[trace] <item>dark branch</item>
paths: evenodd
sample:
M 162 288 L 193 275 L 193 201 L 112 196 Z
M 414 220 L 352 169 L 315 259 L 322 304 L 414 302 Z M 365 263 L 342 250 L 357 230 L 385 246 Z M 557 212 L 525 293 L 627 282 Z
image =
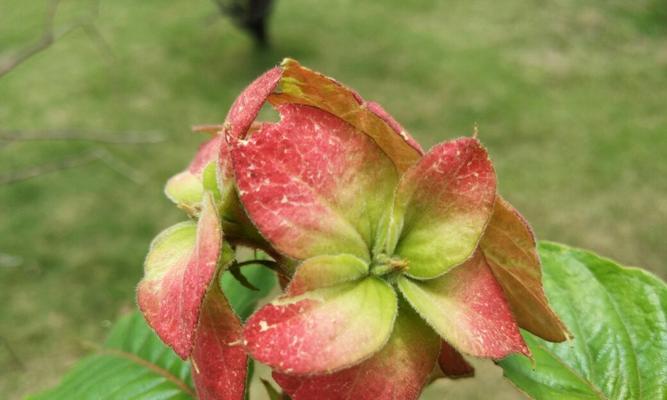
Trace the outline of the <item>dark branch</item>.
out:
M 97 18 L 97 7 L 90 19 L 78 22 L 60 29 L 55 29 L 54 24 L 55 18 L 60 4 L 60 0 L 52 0 L 47 11 L 41 38 L 34 44 L 18 51 L 13 56 L 5 57 L 6 61 L 0 63 L 0 77 L 4 76 L 29 59 L 39 53 L 47 49 L 57 41 L 73 31 L 81 28 L 91 37 L 106 54 L 112 54 L 110 47 L 94 24 L 90 20 Z

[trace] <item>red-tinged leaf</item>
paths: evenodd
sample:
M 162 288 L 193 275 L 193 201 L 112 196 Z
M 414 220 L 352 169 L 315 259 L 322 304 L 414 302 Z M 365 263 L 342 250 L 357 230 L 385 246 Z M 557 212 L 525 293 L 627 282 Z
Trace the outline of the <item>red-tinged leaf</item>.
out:
M 401 306 L 394 330 L 386 346 L 373 357 L 354 367 L 332 374 L 307 377 L 283 374 L 274 372 L 273 376 L 276 381 L 293 400 L 390 400 L 394 399 L 407 400 L 417 399 L 436 362 L 440 345 L 439 337 L 407 306 Z
M 199 400 L 243 400 L 245 396 L 245 387 L 248 368 L 248 361 L 246 353 L 241 344 L 241 337 L 242 329 L 241 322 L 231 308 L 221 290 L 216 278 L 211 284 L 202 306 L 193 349 L 191 356 L 193 377 Z
M 374 114 L 385 122 L 391 128 L 404 139 L 404 141 L 412 147 L 422 155 L 425 153 L 421 145 L 394 119 L 379 103 L 371 101 L 366 101 L 364 104 L 365 107 Z
M 201 145 L 187 169 L 169 179 L 165 187 L 165 193 L 168 198 L 181 207 L 187 210 L 192 214 L 197 214 L 206 189 L 217 192 L 218 186 L 216 183 L 216 163 L 220 147 L 226 145 L 222 136 L 217 135 L 212 138 Z
M 153 241 L 144 265 L 144 276 L 137 289 L 138 304 L 147 321 L 165 343 L 171 347 L 183 359 L 188 358 L 193 345 L 195 328 L 198 321 L 202 301 L 210 282 L 214 276 L 221 253 L 222 241 L 222 233 L 213 201 L 210 196 L 206 196 L 198 225 L 190 222 L 178 224 L 164 231 Z
M 373 139 L 395 164 L 400 171 L 404 171 L 419 159 L 422 153 L 419 145 L 403 130 L 394 130 L 398 124 L 385 112 L 377 113 L 378 107 L 372 105 L 370 110 L 362 98 L 353 90 L 330 78 L 302 66 L 297 61 L 290 59 L 285 59 L 282 64 L 283 73 L 278 89 L 267 98 L 273 105 L 288 104 L 302 104 L 317 107 L 343 119 Z
M 443 340 L 438 360 L 438 364 L 443 374 L 447 377 L 454 379 L 470 377 L 474 376 L 474 367 L 469 364 L 460 353 L 445 341 Z
M 368 275 L 369 266 L 365 261 L 355 256 L 344 254 L 339 255 L 331 255 L 317 256 L 306 260 L 298 266 L 294 275 L 291 280 L 286 292 L 291 296 L 296 296 L 317 289 L 334 286 L 343 283 L 360 279 Z
M 440 336 L 459 351 L 473 356 L 500 359 L 512 353 L 530 354 L 512 314 L 500 286 L 494 277 L 480 252 L 476 252 L 474 257 L 462 265 L 435 279 L 424 281 L 417 281 L 401 276 L 398 280 L 398 287 L 413 307 L 433 328 Z
M 247 321 L 243 335 L 247 351 L 255 360 L 267 364 L 279 372 L 291 374 L 315 374 L 330 373 L 356 364 L 370 357 L 385 345 L 392 331 L 397 310 L 397 300 L 394 290 L 384 281 L 374 277 L 370 277 L 363 280 L 311 291 L 295 297 L 284 296 L 263 307 Z
M 227 134 L 234 138 L 241 138 L 245 136 L 270 93 L 272 93 L 281 78 L 282 70 L 280 67 L 274 67 L 263 74 L 250 84 L 237 98 L 230 109 L 225 120 L 225 127 Z
M 493 167 L 483 146 L 475 138 L 461 138 L 435 146 L 414 166 L 402 176 L 396 193 L 394 214 L 387 254 L 396 254 L 408 262 L 407 275 L 419 279 L 429 279 L 439 276 L 468 259 L 475 250 L 493 211 L 496 183 Z
M 531 228 L 522 216 L 505 200 L 498 196 L 495 205 L 493 216 L 480 243 L 480 247 L 493 273 L 503 289 L 519 326 L 549 341 L 558 342 L 566 340 L 569 335 L 564 325 L 550 307 L 543 288 L 540 258 L 537 253 L 535 238 Z
M 246 141 L 239 141 L 232 149 L 233 167 L 242 203 L 260 232 L 277 250 L 290 257 L 303 260 L 317 255 L 348 253 L 369 261 L 369 250 L 376 236 L 379 221 L 391 199 L 398 178 L 396 170 L 391 162 L 369 137 L 359 133 L 350 125 L 329 113 L 313 107 L 292 104 L 279 107 L 282 118 L 279 124 L 265 124 Z

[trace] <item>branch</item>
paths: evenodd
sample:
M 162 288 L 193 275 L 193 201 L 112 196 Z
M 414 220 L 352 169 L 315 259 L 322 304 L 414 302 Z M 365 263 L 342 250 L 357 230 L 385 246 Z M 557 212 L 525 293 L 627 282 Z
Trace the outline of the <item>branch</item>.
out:
M 21 370 L 25 371 L 26 369 L 25 365 L 10 345 L 9 343 L 4 337 L 0 336 L 0 342 L 2 342 L 7 350 L 10 356 L 14 362 Z
M 162 142 L 165 140 L 163 136 L 155 132 L 137 133 L 128 133 L 120 136 L 116 133 L 110 132 L 101 133 L 103 137 L 90 137 L 87 132 L 69 131 L 45 131 L 42 133 L 27 133 L 20 131 L 16 131 L 4 132 L 0 131 L 0 142 L 16 142 L 39 141 L 82 141 L 109 144 L 127 144 L 131 145 L 140 144 L 153 144 Z
M 90 38 L 97 43 L 99 47 L 103 49 L 105 53 L 112 55 L 109 45 L 104 39 L 95 25 L 89 21 L 81 21 L 61 29 L 55 30 L 54 23 L 58 8 L 60 4 L 60 0 L 52 0 L 47 11 L 42 35 L 39 41 L 34 44 L 16 52 L 12 57 L 5 57 L 7 60 L 0 64 L 0 77 L 4 76 L 33 56 L 47 49 L 54 43 L 76 29 L 83 28 Z M 91 18 L 97 17 L 97 10 Z
M 46 163 L 38 165 L 22 170 L 8 173 L 0 176 L 0 185 L 16 183 L 51 173 L 76 167 L 90 163 L 98 159 L 95 151 L 90 151 L 79 154 L 75 157 L 68 158 L 54 162 Z
M 102 148 L 98 148 L 93 150 L 81 153 L 74 157 L 67 158 L 54 162 L 46 163 L 15 172 L 11 172 L 0 176 L 0 185 L 17 183 L 44 175 L 85 165 L 97 161 L 103 162 L 106 166 L 127 178 L 135 183 L 140 184 L 146 181 L 146 177 L 142 173 L 115 157 L 108 151 Z

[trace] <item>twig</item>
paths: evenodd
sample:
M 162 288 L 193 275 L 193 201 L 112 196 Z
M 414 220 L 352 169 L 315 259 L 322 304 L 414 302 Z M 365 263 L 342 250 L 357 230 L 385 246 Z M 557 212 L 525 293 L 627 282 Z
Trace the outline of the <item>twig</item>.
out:
M 254 259 L 253 260 L 249 260 L 241 262 L 237 262 L 233 265 L 239 268 L 248 265 L 259 264 L 274 270 L 278 270 L 278 263 L 272 260 Z
M 115 157 L 105 149 L 98 148 L 81 153 L 77 156 L 68 158 L 54 162 L 38 165 L 21 171 L 0 175 L 0 185 L 17 183 L 44 175 L 85 165 L 95 161 L 102 161 L 106 166 L 135 183 L 140 184 L 146 181 L 146 177 L 138 171 Z
M 280 263 L 273 260 L 255 259 L 251 259 L 253 260 L 249 260 L 241 262 L 235 262 L 229 269 L 235 268 L 239 269 L 244 266 L 249 265 L 253 265 L 258 264 L 268 268 L 272 270 L 277 273 L 281 277 L 283 277 L 289 280 L 289 276 L 285 270 Z
M 57 162 L 52 162 L 34 166 L 30 168 L 21 171 L 0 175 L 0 185 L 16 183 L 51 173 L 80 166 L 90 163 L 99 159 L 95 151 L 90 151 L 79 154 L 78 156 L 64 159 Z
M 219 133 L 223 130 L 224 126 L 225 125 L 219 124 L 203 124 L 201 125 L 195 125 L 191 127 L 191 130 L 195 133 L 205 133 L 213 135 L 215 135 Z
M 101 148 L 94 150 L 99 160 L 103 162 L 106 166 L 120 174 L 137 184 L 142 184 L 147 180 L 144 174 L 130 166 L 130 165 L 115 157 L 108 151 Z
M 259 291 L 259 289 L 255 286 L 243 275 L 239 266 L 239 264 L 232 264 L 229 268 L 229 270 L 233 277 L 243 286 L 251 290 L 255 291 Z
M 153 144 L 162 142 L 166 139 L 161 135 L 155 132 L 139 133 L 131 133 L 116 137 L 117 134 L 112 132 L 104 132 L 101 137 L 88 136 L 87 132 L 67 131 L 45 131 L 42 133 L 27 133 L 19 131 L 5 132 L 0 132 L 0 142 L 16 142 L 39 141 L 82 141 L 109 144 L 126 144 L 130 145 L 141 144 Z
M 78 25 L 70 26 L 58 32 L 54 32 L 54 22 L 60 0 L 52 0 L 48 9 L 44 25 L 42 36 L 38 42 L 18 52 L 14 57 L 10 58 L 2 65 L 0 65 L 0 77 L 6 74 L 36 54 L 50 47 L 55 41 L 69 33 L 78 27 Z
M 93 23 L 87 23 L 81 25 L 81 26 L 92 41 L 96 43 L 98 48 L 105 54 L 110 61 L 116 60 L 115 54 L 111 46 L 108 41 L 104 37 L 97 26 Z
M 47 11 L 42 35 L 40 39 L 34 44 L 16 52 L 13 56 L 7 57 L 5 62 L 0 64 L 0 77 L 4 76 L 33 56 L 45 50 L 58 40 L 75 30 L 81 28 L 103 49 L 105 53 L 113 55 L 111 51 L 110 47 L 97 28 L 91 21 L 81 21 L 65 27 L 61 29 L 55 29 L 54 23 L 58 8 L 60 4 L 60 0 L 52 0 Z M 97 17 L 97 9 L 92 18 Z
M 15 363 L 21 370 L 25 371 L 26 369 L 25 365 L 15 352 L 8 342 L 4 337 L 0 336 L 0 340 L 5 346 L 5 347 L 10 355 L 10 356 Z

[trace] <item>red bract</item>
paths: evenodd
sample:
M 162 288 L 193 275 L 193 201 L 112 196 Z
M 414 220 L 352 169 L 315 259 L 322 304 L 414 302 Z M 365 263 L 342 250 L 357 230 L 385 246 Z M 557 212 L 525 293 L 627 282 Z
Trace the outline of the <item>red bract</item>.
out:
M 146 319 L 164 342 L 171 347 L 183 359 L 192 358 L 194 382 L 200 399 L 219 399 L 240 400 L 244 398 L 247 367 L 247 357 L 241 345 L 241 324 L 221 292 L 216 278 L 220 266 L 227 266 L 231 260 L 230 250 L 223 245 L 221 225 L 212 195 L 206 195 L 203 200 L 201 213 L 198 223 L 188 222 L 180 223 L 162 232 L 153 242 L 145 263 L 145 276 L 137 288 L 137 301 Z
M 156 331 L 165 343 L 171 346 L 179 356 L 185 359 L 190 355 L 194 340 L 194 332 L 199 319 L 199 313 L 204 296 L 215 273 L 221 255 L 222 233 L 212 199 L 208 197 L 204 204 L 201 217 L 198 224 L 187 222 L 176 225 L 162 232 L 154 241 L 145 262 L 145 277 L 139 284 L 137 291 L 138 303 L 148 322 Z
M 512 311 L 518 315 L 520 325 L 552 340 L 564 340 L 566 330 L 548 306 L 539 282 L 539 259 L 535 259 L 533 235 L 518 213 L 496 196 L 495 175 L 486 151 L 475 138 L 461 138 L 435 147 L 427 154 L 385 110 L 335 81 L 287 60 L 278 79 L 275 68 L 245 91 L 253 93 L 250 112 L 255 119 L 262 95 L 279 110 L 281 121 L 249 132 L 249 119 L 228 127 L 233 169 L 242 204 L 258 230 L 276 251 L 301 262 L 285 294 L 250 317 L 244 330 L 245 347 L 254 358 L 273 367 L 279 383 L 295 398 L 339 398 L 416 398 L 436 361 L 413 354 L 432 368 L 402 367 L 402 358 L 392 348 L 393 340 L 411 307 L 432 330 L 454 347 L 440 360 L 454 365 L 442 365 L 443 372 L 462 377 L 473 372 L 456 350 L 475 356 L 499 359 L 513 353 L 529 354 Z M 393 366 L 404 390 L 389 380 L 363 371 L 377 368 L 378 362 Z
M 242 327 L 239 318 L 235 315 L 216 281 L 214 281 L 207 294 L 202 308 L 192 353 L 192 373 L 199 400 L 213 400 L 222 399 L 226 400 L 243 399 L 247 374 L 247 356 L 240 343 L 240 339 Z
M 435 370 L 454 378 L 472 376 L 475 372 L 462 355 L 499 359 L 513 353 L 531 355 L 519 331 L 519 326 L 551 341 L 563 341 L 569 333 L 550 307 L 542 289 L 540 264 L 532 231 L 521 215 L 496 193 L 496 176 L 486 150 L 476 138 L 463 137 L 436 145 L 427 153 L 386 110 L 336 81 L 299 65 L 295 60 L 287 60 L 252 82 L 234 102 L 222 126 L 212 128 L 213 139 L 203 144 L 189 168 L 169 181 L 165 192 L 199 222 L 182 223 L 165 231 L 155 240 L 146 262 L 146 275 L 138 287 L 139 306 L 160 337 L 182 357 L 192 359 L 194 381 L 201 399 L 242 399 L 249 355 L 273 368 L 275 379 L 294 400 L 325 399 L 416 399 Z M 246 244 L 275 256 L 285 292 L 253 314 L 242 328 L 215 279 L 234 259 L 229 245 Z M 277 124 L 254 121 L 266 101 L 274 106 L 282 118 Z

